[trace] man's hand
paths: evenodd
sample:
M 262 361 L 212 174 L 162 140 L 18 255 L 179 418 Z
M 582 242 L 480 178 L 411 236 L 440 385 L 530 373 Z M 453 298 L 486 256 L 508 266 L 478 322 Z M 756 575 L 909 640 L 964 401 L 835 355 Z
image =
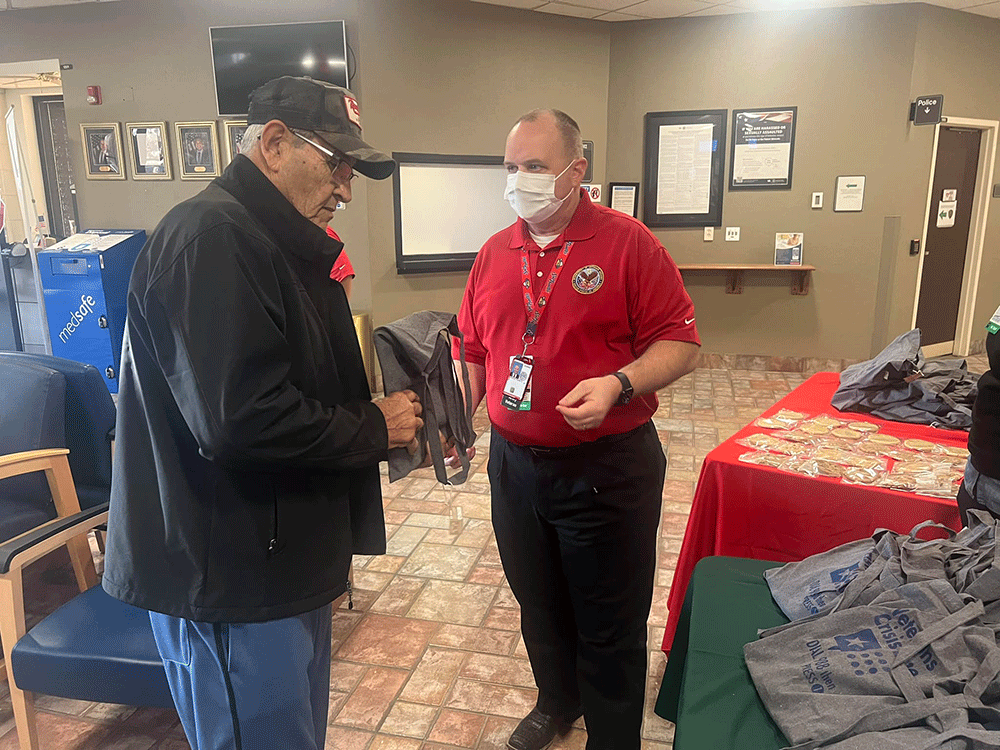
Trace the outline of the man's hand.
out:
M 613 375 L 583 380 L 559 402 L 556 408 L 571 427 L 580 431 L 599 428 L 610 410 L 616 403 L 622 392 L 621 382 Z
M 383 412 L 388 430 L 388 448 L 406 447 L 411 453 L 415 453 L 418 446 L 416 435 L 423 426 L 423 421 L 420 417 L 423 411 L 417 394 L 409 390 L 394 393 L 379 401 L 375 402 L 377 407 Z
M 443 433 L 439 429 L 439 439 L 443 455 L 447 458 L 455 453 L 455 444 L 453 439 L 446 439 Z M 419 468 L 426 468 L 433 465 L 433 458 L 428 442 L 425 446 L 425 457 Z

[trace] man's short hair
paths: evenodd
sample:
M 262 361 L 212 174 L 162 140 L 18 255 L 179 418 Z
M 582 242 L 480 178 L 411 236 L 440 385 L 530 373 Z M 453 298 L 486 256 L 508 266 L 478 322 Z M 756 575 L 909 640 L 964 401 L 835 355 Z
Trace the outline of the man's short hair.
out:
M 535 122 L 547 115 L 554 119 L 564 143 L 566 155 L 574 159 L 583 158 L 583 148 L 580 128 L 575 120 L 563 111 L 557 109 L 539 108 L 525 114 L 519 118 L 518 123 L 525 122 Z

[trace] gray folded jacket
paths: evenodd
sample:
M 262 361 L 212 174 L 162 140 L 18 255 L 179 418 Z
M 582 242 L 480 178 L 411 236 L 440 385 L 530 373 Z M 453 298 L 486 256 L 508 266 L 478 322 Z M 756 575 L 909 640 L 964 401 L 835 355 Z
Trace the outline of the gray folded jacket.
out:
M 464 348 L 464 338 L 452 313 L 423 311 L 374 330 L 374 344 L 382 372 L 385 394 L 411 389 L 419 396 L 423 409 L 424 427 L 418 435 L 419 448 L 414 455 L 404 448 L 390 449 L 389 454 L 389 477 L 391 483 L 406 476 L 424 462 L 429 447 L 437 479 L 440 483 L 455 485 L 465 483 L 470 467 L 467 452 L 476 439 L 472 424 L 472 404 L 463 398 L 452 357 L 452 335 L 460 340 L 460 361 L 465 393 L 469 393 L 470 383 Z M 438 431 L 447 439 L 454 440 L 461 466 L 458 472 L 448 478 Z

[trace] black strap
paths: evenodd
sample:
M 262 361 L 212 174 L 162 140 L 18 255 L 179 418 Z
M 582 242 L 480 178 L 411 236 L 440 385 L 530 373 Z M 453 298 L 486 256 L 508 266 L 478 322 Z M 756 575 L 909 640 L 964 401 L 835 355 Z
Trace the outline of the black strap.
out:
M 234 744 L 235 750 L 242 750 L 242 741 L 234 691 L 229 670 L 229 664 L 224 643 L 222 630 L 224 626 L 220 623 L 213 623 L 217 652 L 226 688 L 233 727 Z
M 31 531 L 18 536 L 0 545 L 0 573 L 8 573 L 14 557 L 19 554 L 28 550 L 33 546 L 49 538 L 78 524 L 82 526 L 92 519 L 108 510 L 109 503 L 103 503 L 67 517 L 58 518 L 37 527 Z M 81 533 L 100 524 L 92 524 L 80 529 Z

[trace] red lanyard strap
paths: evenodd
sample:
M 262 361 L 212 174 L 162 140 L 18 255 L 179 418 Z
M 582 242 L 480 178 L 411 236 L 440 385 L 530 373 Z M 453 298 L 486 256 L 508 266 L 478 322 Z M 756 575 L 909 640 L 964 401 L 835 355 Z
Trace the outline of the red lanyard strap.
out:
M 524 338 L 526 345 L 529 335 L 533 340 L 536 335 L 539 323 L 553 290 L 568 259 L 573 243 L 572 241 L 567 241 L 563 246 L 554 264 L 553 269 L 536 302 L 532 296 L 532 287 L 529 256 L 526 246 L 521 247 L 521 259 L 522 281 L 524 292 L 523 296 L 524 300 L 527 320 L 526 330 Z

